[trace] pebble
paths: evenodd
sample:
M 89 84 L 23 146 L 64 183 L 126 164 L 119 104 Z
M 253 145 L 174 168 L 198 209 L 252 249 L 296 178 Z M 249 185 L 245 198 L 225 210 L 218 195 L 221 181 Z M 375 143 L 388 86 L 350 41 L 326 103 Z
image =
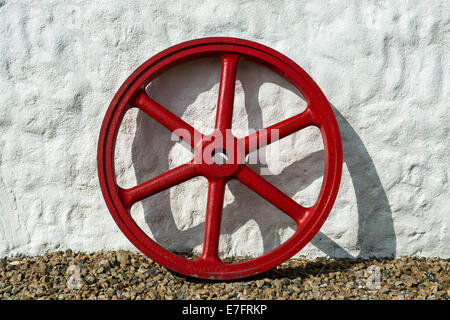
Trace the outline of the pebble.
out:
M 117 261 L 122 265 L 126 265 L 129 261 L 129 253 L 125 251 L 121 250 L 122 251 L 118 251 L 116 254 Z
M 38 257 L 0 258 L 0 299 L 55 299 L 59 300 L 86 299 L 97 300 L 140 299 L 199 299 L 203 300 L 220 299 L 242 300 L 265 299 L 292 299 L 296 300 L 315 299 L 355 299 L 360 300 L 391 299 L 450 300 L 450 280 L 448 259 L 403 257 L 399 259 L 336 259 L 318 258 L 313 260 L 299 259 L 291 259 L 264 274 L 243 280 L 214 282 L 195 279 L 172 273 L 140 253 L 124 251 L 89 253 L 76 253 L 69 250 L 63 252 L 55 252 Z M 374 265 L 378 268 L 379 282 L 374 281 Z M 72 273 L 67 272 L 70 265 Z

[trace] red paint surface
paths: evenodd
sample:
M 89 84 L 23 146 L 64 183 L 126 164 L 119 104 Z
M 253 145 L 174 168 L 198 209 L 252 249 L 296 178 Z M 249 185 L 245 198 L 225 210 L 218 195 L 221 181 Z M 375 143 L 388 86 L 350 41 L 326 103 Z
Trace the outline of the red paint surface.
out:
M 178 44 L 159 53 L 140 66 L 124 83 L 114 97 L 107 111 L 101 128 L 98 146 L 98 169 L 100 184 L 107 207 L 121 230 L 133 244 L 145 254 L 168 269 L 190 276 L 211 279 L 232 279 L 245 277 L 263 272 L 276 266 L 291 257 L 303 248 L 319 230 L 330 212 L 338 192 L 342 170 L 342 149 L 338 126 L 331 108 L 325 96 L 308 74 L 292 61 L 277 51 L 257 43 L 241 39 L 216 37 L 194 40 Z M 145 94 L 144 88 L 149 82 L 166 69 L 187 61 L 210 56 L 220 56 L 222 67 L 215 127 L 217 132 L 225 135 L 226 130 L 231 128 L 236 70 L 239 60 L 246 59 L 269 67 L 286 79 L 298 90 L 307 102 L 306 111 L 265 129 L 279 129 L 278 140 L 311 125 L 320 128 L 324 146 L 325 160 L 323 183 L 317 200 L 312 207 L 306 208 L 301 206 L 243 163 L 236 161 L 253 150 L 257 139 L 266 132 L 261 130 L 241 139 L 235 139 L 235 149 L 224 165 L 199 161 L 206 150 L 213 150 L 217 145 L 211 146 L 213 134 L 203 137 L 197 145 L 193 136 L 200 133 Z M 205 176 L 209 182 L 203 252 L 197 260 L 188 260 L 166 250 L 153 241 L 142 231 L 129 214 L 130 207 L 136 202 L 188 180 L 199 175 Z M 278 247 L 259 257 L 239 263 L 225 264 L 218 258 L 218 247 L 225 186 L 230 179 L 238 180 L 296 221 L 297 229 L 293 236 Z M 190 139 L 180 133 L 180 137 L 194 148 L 194 160 L 164 173 L 130 189 L 122 189 L 116 184 L 114 166 L 114 149 L 119 126 L 126 111 L 132 107 L 137 107 L 171 131 L 182 129 L 189 134 Z M 268 130 L 266 145 L 276 141 Z

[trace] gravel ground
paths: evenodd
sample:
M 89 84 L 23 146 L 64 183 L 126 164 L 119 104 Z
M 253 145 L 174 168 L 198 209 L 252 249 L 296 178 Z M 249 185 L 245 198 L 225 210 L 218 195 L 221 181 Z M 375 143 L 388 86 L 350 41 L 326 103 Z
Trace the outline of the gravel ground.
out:
M 93 253 L 75 253 L 68 251 L 51 253 L 38 257 L 0 258 L 0 299 L 169 299 L 314 299 L 450 299 L 449 259 L 404 257 L 397 259 L 375 259 L 367 260 L 318 258 L 314 260 L 292 259 L 270 271 L 255 277 L 233 281 L 221 281 L 217 282 L 188 278 L 172 273 L 141 254 L 124 251 Z

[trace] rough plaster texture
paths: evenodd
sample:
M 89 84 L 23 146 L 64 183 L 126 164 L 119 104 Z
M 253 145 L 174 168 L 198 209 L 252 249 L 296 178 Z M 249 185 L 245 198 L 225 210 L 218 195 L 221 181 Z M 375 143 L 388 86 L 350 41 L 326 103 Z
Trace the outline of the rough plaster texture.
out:
M 311 257 L 328 254 L 335 257 L 408 255 L 449 257 L 450 159 L 450 1 L 198 1 L 10 1 L 0 0 L 0 255 L 35 254 L 68 248 L 87 251 L 134 248 L 122 234 L 107 211 L 99 188 L 96 169 L 96 151 L 99 129 L 107 107 L 115 92 L 134 69 L 157 52 L 182 41 L 209 36 L 234 36 L 256 41 L 279 50 L 302 66 L 316 81 L 332 104 L 340 127 L 343 142 L 344 166 L 341 188 L 333 210 L 320 232 L 299 254 Z M 132 214 L 141 227 L 166 248 L 177 251 L 201 249 L 206 189 L 206 182 L 200 177 L 133 206 Z M 234 181 L 227 187 L 220 249 L 227 255 L 259 255 L 275 247 L 293 233 L 293 225 L 285 216 Z M 189 152 L 173 141 L 166 130 L 141 113 L 133 111 L 126 115 L 118 140 L 116 159 L 118 181 L 123 186 L 131 186 L 188 160 Z M 151 96 L 203 132 L 207 132 L 213 124 L 220 64 L 216 59 L 192 62 L 169 71 L 153 82 L 147 90 Z M 298 113 L 304 106 L 300 97 L 287 83 L 264 68 L 248 63 L 239 65 L 234 117 L 235 133 L 242 135 L 250 128 L 261 128 Z M 302 204 L 312 204 L 320 188 L 323 165 L 323 147 L 317 130 L 308 128 L 268 148 L 264 154 L 273 175 L 266 178 Z M 280 162 L 275 162 L 278 146 Z

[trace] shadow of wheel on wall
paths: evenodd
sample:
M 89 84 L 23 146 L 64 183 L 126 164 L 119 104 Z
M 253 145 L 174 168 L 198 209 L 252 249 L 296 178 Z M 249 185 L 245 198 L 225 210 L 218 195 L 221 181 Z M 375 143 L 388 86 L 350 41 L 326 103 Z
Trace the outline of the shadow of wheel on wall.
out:
M 360 253 L 355 257 L 325 234 L 319 231 L 310 243 L 331 257 L 344 258 L 395 257 L 396 252 L 396 242 L 390 205 L 374 164 L 361 138 L 338 110 L 332 105 L 339 126 L 342 142 L 344 162 L 350 174 L 356 197 L 358 216 L 358 233 L 355 247 Z M 152 83 L 148 91 L 149 95 L 177 115 L 181 117 L 188 106 L 195 102 L 203 94 L 219 86 L 220 62 L 209 59 L 203 59 L 184 64 L 167 71 Z M 157 174 L 166 171 L 170 168 L 167 159 L 175 143 L 171 138 L 170 132 L 143 113 L 139 111 L 136 118 L 136 130 L 132 146 L 132 159 L 137 185 Z M 203 223 L 180 230 L 174 217 L 170 199 L 170 190 L 166 190 L 142 201 L 142 207 L 146 223 L 155 241 L 169 251 L 188 251 L 203 243 Z M 295 230 L 295 223 L 286 216 L 277 215 L 275 220 L 267 212 L 256 212 L 252 206 L 252 201 L 256 201 L 254 193 L 241 184 L 231 181 L 227 184 L 235 200 L 223 210 L 222 230 L 231 235 L 249 220 L 254 220 L 258 226 L 263 240 L 263 253 L 268 252 L 283 243 L 277 230 L 288 227 Z M 244 94 L 249 128 L 263 128 L 263 121 L 261 107 L 259 103 L 259 89 L 266 82 L 272 83 L 290 91 L 300 97 L 299 93 L 286 81 L 270 70 L 257 66 L 263 73 L 247 72 L 238 72 L 237 78 L 241 83 Z M 324 162 L 324 151 L 320 150 L 312 153 L 288 166 L 278 175 L 266 176 L 267 180 L 277 186 L 284 185 L 283 191 L 290 196 L 296 192 L 305 188 L 323 175 L 323 166 L 316 165 Z M 307 175 L 302 175 L 302 180 L 287 186 L 283 180 L 306 167 L 310 168 Z M 215 111 L 215 100 L 210 108 Z M 218 97 L 216 93 L 210 96 Z

